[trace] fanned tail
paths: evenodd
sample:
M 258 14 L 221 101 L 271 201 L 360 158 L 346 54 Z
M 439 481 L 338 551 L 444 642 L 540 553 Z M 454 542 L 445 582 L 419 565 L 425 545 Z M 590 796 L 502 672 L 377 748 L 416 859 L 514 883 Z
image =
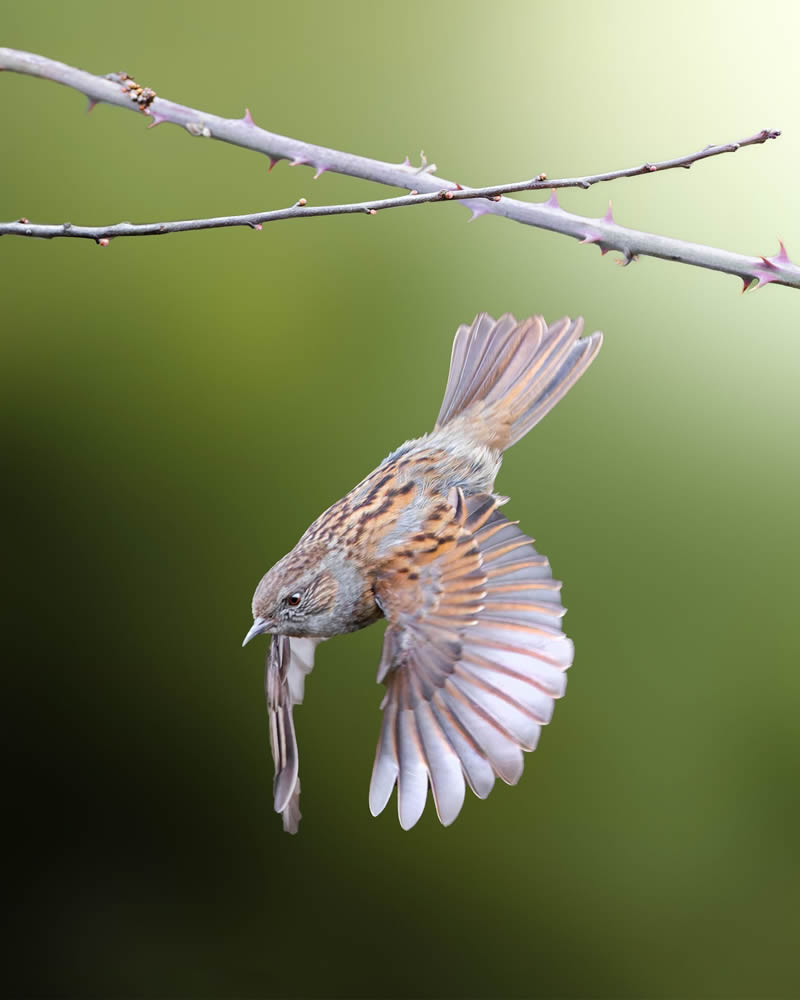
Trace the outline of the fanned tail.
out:
M 512 314 L 506 314 L 496 321 L 485 313 L 480 313 L 470 327 L 460 326 L 454 339 L 447 387 L 436 425 L 437 429 L 456 419 L 464 422 L 475 442 L 503 451 L 520 439 L 552 409 L 590 365 L 603 342 L 600 331 L 582 339 L 583 321 L 580 317 L 571 321 L 565 317 L 546 327 L 542 316 L 535 316 L 518 323 Z

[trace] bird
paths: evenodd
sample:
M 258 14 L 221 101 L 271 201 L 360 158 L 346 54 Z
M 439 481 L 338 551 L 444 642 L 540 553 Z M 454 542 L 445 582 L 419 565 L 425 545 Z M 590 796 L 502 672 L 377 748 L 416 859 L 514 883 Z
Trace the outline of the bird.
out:
M 547 559 L 499 508 L 509 499 L 493 492 L 503 453 L 540 422 L 591 365 L 602 344 L 601 331 L 582 338 L 583 318 L 562 318 L 548 326 L 539 314 L 519 322 L 509 313 L 496 320 L 481 312 L 470 325 L 462 324 L 455 334 L 444 398 L 433 431 L 401 445 L 351 491 L 314 521 L 296 544 L 258 583 L 252 602 L 253 623 L 242 645 L 263 634 L 272 636 L 265 664 L 265 692 L 274 765 L 273 803 L 288 833 L 298 832 L 300 785 L 293 707 L 301 702 L 319 642 L 387 619 L 377 681 L 385 685 L 381 725 L 369 790 L 369 808 L 374 817 L 383 811 L 397 785 L 398 818 L 403 830 L 413 827 L 424 812 L 429 785 L 439 820 L 445 827 L 457 819 L 468 787 L 483 800 L 498 778 L 511 785 L 520 781 L 524 752 L 535 749 L 542 724 L 550 722 L 554 701 L 563 695 L 575 648 L 561 628 L 565 611 Z

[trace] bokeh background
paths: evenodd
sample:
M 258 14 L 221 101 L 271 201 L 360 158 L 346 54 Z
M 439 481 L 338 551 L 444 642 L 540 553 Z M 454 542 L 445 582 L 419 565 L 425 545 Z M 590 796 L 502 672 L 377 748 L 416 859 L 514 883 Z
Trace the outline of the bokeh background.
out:
M 647 259 L 627 268 L 573 241 L 488 216 L 469 226 L 463 206 L 444 204 L 400 211 L 112 243 L 3 239 L 0 391 L 6 571 L 7 828 L 11 833 L 15 942 L 3 976 L 12 995 L 85 997 L 797 997 L 799 785 L 798 781 L 800 292 L 774 286 L 742 297 L 736 278 Z M 566 208 L 599 216 L 612 196 L 621 223 L 751 254 L 776 252 L 778 237 L 800 258 L 800 123 L 795 52 L 800 16 L 797 3 L 548 4 L 352 3 L 43 4 L 32 1 L 5 11 L 2 41 L 102 73 L 124 69 L 165 97 L 228 116 L 251 113 L 270 130 L 393 161 L 423 149 L 444 176 L 474 184 L 599 171 L 672 156 L 776 126 L 779 141 L 678 171 L 562 194 Z M 378 727 L 380 626 L 325 645 L 299 712 L 304 818 L 299 837 L 284 836 L 274 812 L 262 680 L 264 644 L 240 649 L 254 584 L 312 520 L 403 440 L 428 430 L 440 404 L 454 327 L 480 310 L 581 314 L 608 339 L 589 375 L 507 461 L 498 485 L 563 580 L 577 656 L 568 691 L 517 789 L 498 787 L 486 803 L 470 797 L 456 825 L 444 831 L 429 808 L 412 833 L 400 831 L 392 805 L 377 821 L 367 811 L 367 788 Z M 281 164 L 267 175 L 265 158 L 102 106 L 89 115 L 78 93 L 6 72 L 1 77 L 0 217 L 89 223 L 205 216 L 378 196 L 378 186 Z

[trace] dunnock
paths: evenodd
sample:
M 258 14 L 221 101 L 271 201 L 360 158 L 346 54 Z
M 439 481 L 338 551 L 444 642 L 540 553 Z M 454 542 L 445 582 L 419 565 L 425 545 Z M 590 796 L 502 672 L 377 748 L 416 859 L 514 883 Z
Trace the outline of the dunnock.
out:
M 563 695 L 574 646 L 560 629 L 564 610 L 546 558 L 536 553 L 531 540 L 497 509 L 508 499 L 492 493 L 503 453 L 542 419 L 587 369 L 603 343 L 600 332 L 581 339 L 583 320 L 562 319 L 548 327 L 538 315 L 519 323 L 508 313 L 497 320 L 481 313 L 470 327 L 460 326 L 455 336 L 445 397 L 433 432 L 400 446 L 351 492 L 320 516 L 296 544 L 259 582 L 252 603 L 254 622 L 244 641 L 266 632 L 272 635 L 265 680 L 275 774 L 274 803 L 288 832 L 297 832 L 299 817 L 298 755 L 291 708 L 302 701 L 305 676 L 312 669 L 315 647 L 321 640 L 388 619 L 377 680 L 386 684 L 381 728 L 368 800 L 373 816 L 383 810 L 396 783 L 400 824 L 408 830 L 424 810 L 429 782 L 440 821 L 449 825 L 462 809 L 466 781 L 480 799 L 488 796 L 496 776 L 514 785 L 523 771 L 522 750 L 534 750 L 541 728 L 551 717 L 554 699 Z

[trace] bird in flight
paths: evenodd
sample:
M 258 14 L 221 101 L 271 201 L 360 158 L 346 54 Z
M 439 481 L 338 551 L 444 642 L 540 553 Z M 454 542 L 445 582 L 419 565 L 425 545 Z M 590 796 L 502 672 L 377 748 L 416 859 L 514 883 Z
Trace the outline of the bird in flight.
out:
M 388 620 L 377 678 L 386 686 L 381 727 L 369 791 L 369 807 L 374 816 L 384 809 L 396 784 L 400 826 L 409 830 L 422 815 L 430 786 L 439 820 L 450 825 L 462 807 L 467 783 L 480 799 L 489 795 L 496 777 L 515 785 L 523 770 L 522 752 L 535 749 L 541 726 L 550 721 L 554 700 L 563 695 L 574 646 L 560 626 L 565 611 L 547 559 L 536 551 L 530 539 L 498 509 L 508 500 L 493 491 L 502 456 L 554 407 L 592 363 L 603 341 L 600 331 L 582 338 L 583 320 L 563 318 L 548 326 L 539 315 L 519 322 L 509 313 L 496 320 L 484 313 L 455 333 L 445 396 L 433 431 L 396 449 L 366 478 L 314 522 L 296 544 L 259 582 L 252 601 L 253 624 L 243 643 L 262 633 L 272 636 L 264 674 L 271 747 L 275 765 L 274 804 L 287 832 L 298 832 L 300 787 L 293 707 L 303 700 L 305 676 L 312 670 L 316 646 L 321 640 Z

